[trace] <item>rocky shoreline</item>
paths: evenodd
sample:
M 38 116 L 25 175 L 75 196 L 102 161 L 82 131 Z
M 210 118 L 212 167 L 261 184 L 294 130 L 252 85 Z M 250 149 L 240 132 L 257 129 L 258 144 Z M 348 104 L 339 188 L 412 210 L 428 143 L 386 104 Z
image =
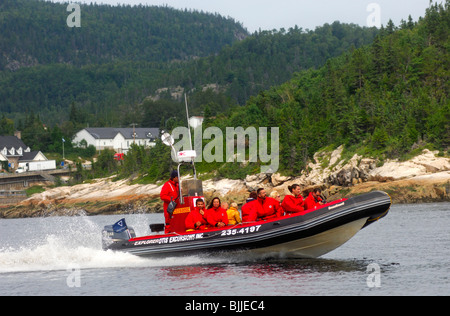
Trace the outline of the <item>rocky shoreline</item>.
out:
M 314 188 L 320 187 L 329 201 L 361 194 L 377 190 L 385 191 L 390 195 L 394 203 L 421 203 L 450 201 L 450 159 L 436 156 L 438 153 L 425 150 L 418 156 L 406 162 L 388 161 L 378 168 L 376 160 L 361 157 L 357 155 L 348 160 L 342 158 L 342 146 L 334 151 L 317 153 L 305 172 L 298 177 L 284 176 L 277 174 L 261 174 L 248 176 L 243 180 L 224 179 L 203 181 L 204 193 L 207 200 L 216 195 L 229 202 L 235 201 L 242 205 L 251 191 L 263 186 L 269 193 L 274 189 L 283 197 L 289 194 L 288 186 L 295 183 L 299 184 L 303 187 L 305 195 Z M 106 215 L 162 212 L 162 203 L 158 197 L 163 183 L 147 185 L 130 185 L 128 180 L 115 181 L 112 177 L 70 187 L 57 187 L 35 195 L 16 205 L 0 207 L 0 218 L 19 218 L 57 216 L 98 215 Z

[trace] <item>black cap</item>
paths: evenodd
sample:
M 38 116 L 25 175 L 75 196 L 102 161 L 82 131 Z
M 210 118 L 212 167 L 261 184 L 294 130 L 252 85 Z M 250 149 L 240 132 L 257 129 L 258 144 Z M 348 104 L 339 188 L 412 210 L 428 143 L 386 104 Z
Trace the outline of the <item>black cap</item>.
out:
M 175 170 L 171 172 L 171 174 L 170 178 L 173 179 L 174 179 L 174 178 L 179 176 L 177 171 Z

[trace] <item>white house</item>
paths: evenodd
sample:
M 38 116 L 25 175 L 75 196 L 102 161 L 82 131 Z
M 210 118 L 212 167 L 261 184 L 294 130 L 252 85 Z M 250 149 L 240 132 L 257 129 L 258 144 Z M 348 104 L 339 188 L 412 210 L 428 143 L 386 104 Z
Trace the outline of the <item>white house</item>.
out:
M 20 133 L 18 133 L 17 136 L 0 136 L 0 162 L 8 162 L 8 166 L 14 170 L 18 168 L 20 163 L 30 162 L 35 161 L 46 161 L 48 160 L 42 152 L 38 151 L 32 152 L 30 148 L 24 144 L 20 137 Z
M 133 143 L 144 146 L 151 147 L 156 146 L 156 141 L 159 136 L 159 129 L 155 128 L 87 128 L 78 132 L 74 137 L 73 142 L 76 146 L 80 147 L 84 145 L 88 146 L 93 145 L 96 149 L 100 151 L 105 149 L 109 149 L 113 150 L 117 153 L 127 153 Z

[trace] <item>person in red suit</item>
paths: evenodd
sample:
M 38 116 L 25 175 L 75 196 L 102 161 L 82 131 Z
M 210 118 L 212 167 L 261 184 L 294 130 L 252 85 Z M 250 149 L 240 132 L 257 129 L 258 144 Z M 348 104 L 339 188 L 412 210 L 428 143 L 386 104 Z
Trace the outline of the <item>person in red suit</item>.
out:
M 172 200 L 179 204 L 179 177 L 177 171 L 172 171 L 170 179 L 168 182 L 166 182 L 162 188 L 160 195 L 160 199 L 164 202 L 164 213 L 166 225 L 165 229 L 166 233 L 170 232 L 170 228 L 171 216 L 167 211 L 169 205 Z
M 266 196 L 266 192 L 263 188 L 259 188 L 257 192 L 257 199 L 247 204 L 242 209 L 244 219 L 245 218 L 244 222 L 251 222 L 270 219 L 280 217 L 283 215 L 283 211 L 278 200 Z
M 205 203 L 203 199 L 199 199 L 197 200 L 196 201 L 196 207 L 190 212 L 185 221 L 186 229 L 188 231 L 196 230 L 209 229 L 206 216 Z
M 222 228 L 228 225 L 228 216 L 226 210 L 220 207 L 221 206 L 221 202 L 219 198 L 215 196 L 211 202 L 206 212 L 206 216 L 208 224 L 213 227 Z
M 242 207 L 241 210 L 242 216 L 242 220 L 244 223 L 254 221 L 257 217 L 253 214 L 257 212 L 254 209 L 254 204 L 253 202 L 257 200 L 257 192 L 253 190 L 250 194 L 250 196 Z M 252 220 L 253 216 L 254 217 L 256 218 Z
M 296 184 L 293 185 L 288 187 L 289 191 L 294 195 L 287 195 L 284 199 L 282 203 L 282 207 L 286 213 L 287 214 L 296 214 L 301 213 L 305 211 L 304 206 L 304 201 L 300 191 L 302 191 L 300 185 Z
M 266 220 L 281 217 L 283 213 L 279 202 L 275 198 L 267 197 L 266 192 L 263 188 L 259 188 L 257 192 L 257 199 L 255 205 L 257 216 L 256 220 Z
M 316 209 L 324 204 L 321 196 L 322 192 L 321 189 L 314 189 L 305 200 L 304 202 L 304 206 L 305 210 L 307 210 Z

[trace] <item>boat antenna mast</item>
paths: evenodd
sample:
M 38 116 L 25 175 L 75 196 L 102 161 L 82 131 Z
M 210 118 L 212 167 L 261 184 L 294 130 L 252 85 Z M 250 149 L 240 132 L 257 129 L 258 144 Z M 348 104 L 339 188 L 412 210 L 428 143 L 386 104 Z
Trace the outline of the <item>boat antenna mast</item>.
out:
M 186 112 L 188 129 L 190 145 L 190 150 L 193 151 L 192 138 L 191 131 L 189 114 L 188 105 L 187 95 L 185 92 L 185 100 Z M 192 164 L 194 175 L 194 179 L 197 180 L 197 175 L 195 165 L 195 158 L 192 158 L 191 162 Z
M 196 152 L 193 150 L 191 130 L 190 129 L 189 114 L 187 97 L 185 93 L 185 100 L 186 110 L 188 129 L 188 133 L 190 145 L 190 151 L 179 152 L 178 153 L 174 147 L 174 139 L 170 133 L 163 131 L 161 138 L 162 142 L 166 145 L 171 147 L 174 155 L 177 159 L 178 163 L 178 169 L 177 167 L 179 178 L 181 179 L 180 167 L 184 163 L 189 163 L 193 166 L 194 180 L 198 180 L 195 165 Z M 179 188 L 180 192 L 180 200 L 181 204 L 184 204 L 183 200 L 182 191 L 182 187 L 180 184 Z

